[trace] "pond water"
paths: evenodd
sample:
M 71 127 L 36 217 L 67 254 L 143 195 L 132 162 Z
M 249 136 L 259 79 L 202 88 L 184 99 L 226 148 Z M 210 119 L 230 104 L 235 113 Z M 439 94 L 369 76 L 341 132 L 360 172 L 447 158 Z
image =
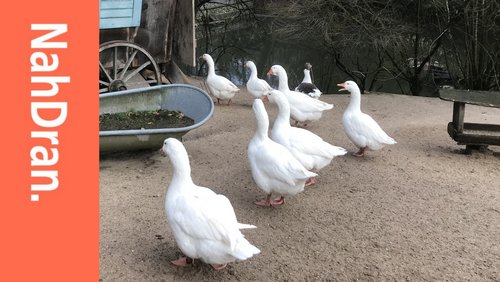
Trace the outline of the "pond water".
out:
M 254 61 L 257 67 L 258 73 L 258 77 L 266 80 L 274 87 L 278 86 L 277 78 L 266 74 L 272 65 L 277 64 L 282 65 L 287 72 L 289 80 L 289 85 L 292 89 L 301 82 L 303 78 L 303 70 L 306 62 L 311 63 L 313 67 L 312 71 L 314 83 L 325 93 L 331 93 L 336 92 L 338 88 L 336 84 L 347 80 L 340 75 L 335 76 L 333 65 L 327 63 L 334 61 L 329 59 L 329 55 L 309 46 L 294 42 L 287 42 L 279 41 L 263 32 L 252 28 L 235 30 L 224 34 L 219 34 L 209 39 L 205 38 L 199 39 L 197 45 L 197 56 L 207 53 L 211 54 L 215 62 L 217 73 L 228 78 L 237 85 L 241 86 L 245 85 L 249 75 L 249 71 L 244 67 L 244 63 L 248 60 Z M 198 75 L 206 76 L 206 66 L 198 65 L 196 71 Z
M 215 62 L 217 73 L 228 78 L 237 85 L 244 86 L 250 74 L 243 64 L 248 60 L 252 60 L 257 65 L 258 77 L 267 80 L 273 88 L 278 86 L 277 78 L 266 74 L 270 67 L 275 64 L 282 65 L 287 70 L 289 87 L 294 88 L 302 81 L 304 65 L 307 61 L 313 65 L 312 71 L 313 81 L 323 93 L 337 93 L 339 88 L 337 84 L 350 79 L 347 75 L 335 67 L 334 58 L 323 49 L 317 47 L 317 42 L 288 42 L 277 39 L 265 32 L 265 28 L 261 24 L 250 27 L 236 29 L 223 33 L 213 33 L 209 38 L 198 35 L 197 48 L 197 58 L 204 53 L 211 54 Z M 396 81 L 386 81 L 377 86 L 376 90 L 394 93 L 402 93 Z M 206 66 L 200 63 L 192 73 L 198 75 L 205 76 L 207 72 Z
M 293 89 L 302 81 L 304 65 L 307 61 L 313 65 L 312 71 L 313 81 L 324 94 L 337 93 L 339 88 L 336 84 L 352 79 L 336 67 L 334 58 L 315 42 L 294 41 L 288 42 L 278 39 L 267 33 L 265 21 L 249 23 L 246 28 L 236 27 L 221 33 L 221 27 L 213 27 L 213 31 L 209 37 L 197 31 L 197 58 L 205 53 L 211 54 L 215 62 L 217 73 L 228 78 L 237 85 L 244 86 L 250 74 L 243 64 L 248 60 L 252 60 L 257 65 L 258 77 L 267 80 L 271 86 L 277 88 L 277 78 L 266 74 L 270 67 L 275 64 L 283 65 L 288 75 L 289 87 Z M 381 79 L 372 90 L 391 93 L 402 93 L 401 87 L 406 87 L 405 83 L 399 83 L 393 79 Z M 206 66 L 200 63 L 190 74 L 205 76 L 207 72 Z M 433 90 L 429 89 L 427 94 L 421 93 L 426 96 L 431 96 Z M 365 63 L 370 64 L 371 60 L 367 56 Z M 408 89 L 403 90 L 408 94 Z

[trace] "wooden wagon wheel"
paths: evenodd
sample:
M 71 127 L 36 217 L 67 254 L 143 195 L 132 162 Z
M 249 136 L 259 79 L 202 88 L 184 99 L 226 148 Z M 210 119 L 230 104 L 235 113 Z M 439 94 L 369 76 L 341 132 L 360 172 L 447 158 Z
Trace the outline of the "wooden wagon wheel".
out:
M 119 41 L 111 41 L 101 44 L 99 50 L 99 94 L 103 93 L 155 85 L 161 85 L 161 73 L 158 65 L 150 54 L 143 48 L 136 44 L 121 40 Z

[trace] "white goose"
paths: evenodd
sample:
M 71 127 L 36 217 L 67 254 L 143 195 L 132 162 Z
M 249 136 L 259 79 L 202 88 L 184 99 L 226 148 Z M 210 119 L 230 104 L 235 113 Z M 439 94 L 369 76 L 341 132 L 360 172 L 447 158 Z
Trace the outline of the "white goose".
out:
M 304 190 L 305 182 L 311 178 L 318 175 L 306 170 L 302 164 L 291 154 L 287 148 L 282 145 L 271 140 L 268 136 L 269 119 L 262 100 L 256 98 L 253 103 L 253 110 L 255 114 L 257 122 L 257 129 L 255 134 L 248 145 L 248 158 L 250 163 L 252 175 L 254 180 L 261 190 L 267 193 L 267 198 L 255 202 L 255 204 L 263 206 L 272 206 L 284 204 L 284 196 L 294 195 Z M 280 198 L 270 200 L 273 193 L 280 195 Z
M 394 144 L 398 143 L 395 140 L 386 134 L 375 120 L 370 116 L 361 111 L 361 94 L 358 85 L 353 81 L 347 81 L 337 85 L 342 87 L 339 91 L 348 90 L 351 95 L 349 104 L 343 114 L 343 126 L 347 136 L 359 149 L 359 151 L 352 154 L 358 157 L 363 157 L 366 149 L 375 150 L 380 149 L 386 145 Z
M 286 97 L 289 102 L 290 106 L 290 115 L 292 119 L 296 121 L 295 124 L 296 125 L 300 122 L 306 126 L 308 122 L 319 120 L 321 118 L 323 111 L 328 110 L 333 108 L 333 105 L 324 102 L 317 99 L 312 98 L 302 93 L 290 90 L 288 84 L 288 79 L 287 74 L 285 70 L 282 66 L 278 65 L 273 65 L 267 74 L 277 75 L 279 79 L 279 89 Z
M 307 170 L 319 170 L 329 164 L 335 156 L 345 155 L 348 152 L 343 148 L 332 145 L 326 142 L 320 137 L 309 131 L 301 128 L 291 127 L 289 122 L 290 114 L 290 106 L 284 94 L 279 91 L 275 90 L 268 94 L 268 98 L 270 102 L 277 104 L 279 111 L 273 126 L 271 133 L 272 140 L 285 146 Z M 312 177 L 305 185 L 310 185 L 316 183 L 315 177 Z
M 210 92 L 216 97 L 218 103 L 220 104 L 220 100 L 228 100 L 228 106 L 231 102 L 231 100 L 240 89 L 229 80 L 226 78 L 215 73 L 215 69 L 214 62 L 212 58 L 209 54 L 204 54 L 199 58 L 206 61 L 208 66 L 208 74 L 206 79 L 206 83 L 208 87 Z
M 261 252 L 246 240 L 239 229 L 256 228 L 252 225 L 238 223 L 231 203 L 225 196 L 218 194 L 207 188 L 194 184 L 191 177 L 191 170 L 188 155 L 183 145 L 179 140 L 172 138 L 167 138 L 161 151 L 169 156 L 173 169 L 173 177 L 166 193 L 165 208 L 168 221 L 177 244 L 185 256 L 171 262 L 175 265 L 183 266 L 198 258 L 205 262 L 210 264 L 217 270 L 224 268 L 227 263 L 237 260 L 245 260 Z
M 321 95 L 322 93 L 318 88 L 313 82 L 311 76 L 311 72 L 312 66 L 310 63 L 306 63 L 305 66 L 304 73 L 304 77 L 302 81 L 295 89 L 295 91 L 304 93 L 314 98 L 318 99 Z
M 262 98 L 270 91 L 274 89 L 264 80 L 257 77 L 257 69 L 255 64 L 251 61 L 247 61 L 245 65 L 246 67 L 250 69 L 250 75 L 249 79 L 247 83 L 247 89 L 250 94 L 255 98 Z

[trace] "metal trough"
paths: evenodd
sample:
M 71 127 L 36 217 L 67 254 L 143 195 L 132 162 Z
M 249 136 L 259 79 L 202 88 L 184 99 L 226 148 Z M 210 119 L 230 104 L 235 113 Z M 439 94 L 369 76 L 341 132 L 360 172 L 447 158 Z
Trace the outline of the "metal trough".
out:
M 162 109 L 172 111 L 179 111 L 183 113 L 194 120 L 194 124 L 188 127 L 172 128 L 125 130 L 100 131 L 100 153 L 124 151 L 131 151 L 145 149 L 161 149 L 164 139 L 171 137 L 180 138 L 189 131 L 202 125 L 210 119 L 214 110 L 214 106 L 213 101 L 205 91 L 190 85 L 178 84 L 171 84 L 114 92 L 100 95 L 100 114 L 109 113 L 115 113 L 133 111 L 150 111 Z

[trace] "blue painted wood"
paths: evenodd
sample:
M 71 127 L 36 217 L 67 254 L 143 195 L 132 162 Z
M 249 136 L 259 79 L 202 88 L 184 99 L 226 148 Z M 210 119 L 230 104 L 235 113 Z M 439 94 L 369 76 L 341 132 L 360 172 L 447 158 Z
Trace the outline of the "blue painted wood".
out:
M 115 28 L 132 27 L 140 25 L 141 10 L 142 4 L 142 0 L 100 0 L 100 29 Z
M 100 10 L 106 10 L 120 8 L 133 8 L 134 5 L 133 0 L 101 0 L 100 3 Z

